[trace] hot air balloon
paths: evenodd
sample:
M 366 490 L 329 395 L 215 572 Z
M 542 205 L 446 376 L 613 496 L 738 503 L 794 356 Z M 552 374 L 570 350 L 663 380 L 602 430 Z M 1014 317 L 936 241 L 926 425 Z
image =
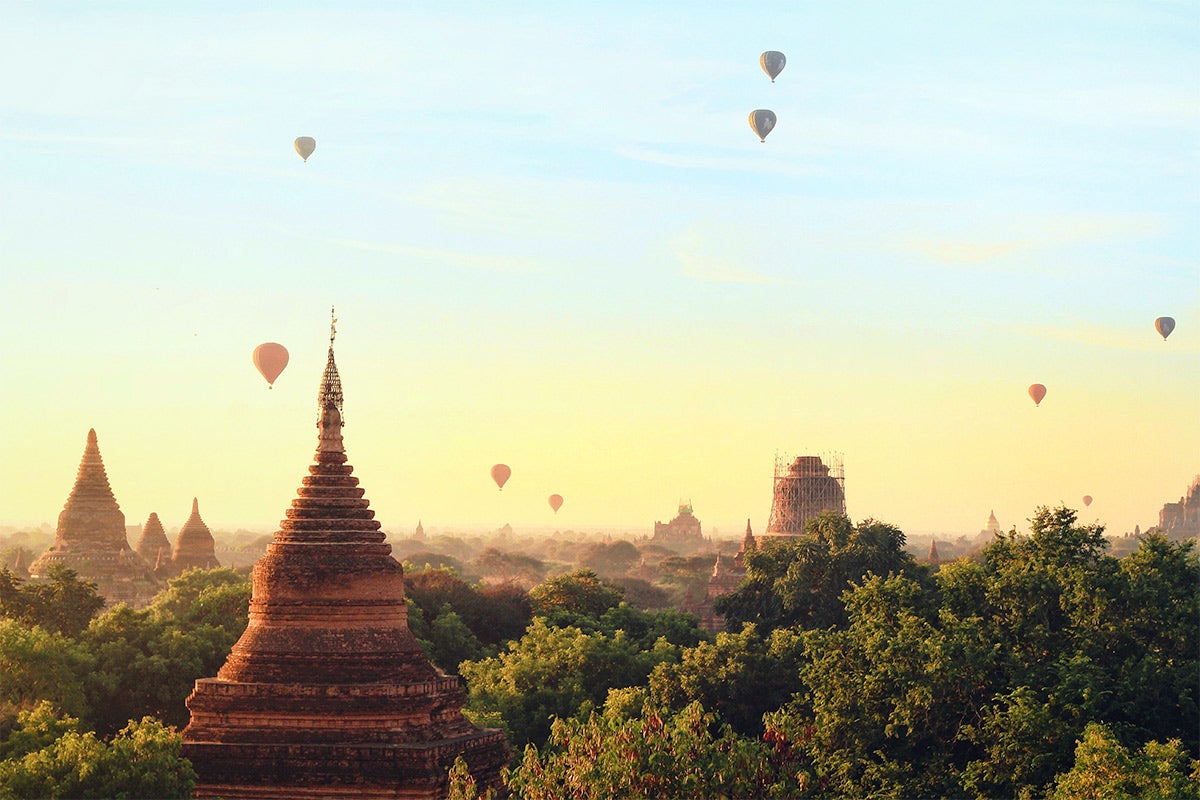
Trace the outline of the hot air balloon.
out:
M 759 109 L 751 112 L 748 119 L 750 126 L 759 137 L 761 142 L 765 142 L 765 137 L 772 131 L 776 124 L 777 120 L 776 115 L 772 111 L 764 109 Z
M 1160 317 L 1155 320 L 1155 328 L 1165 341 L 1174 329 L 1175 325 L 1175 320 L 1171 317 Z
M 491 469 L 491 476 L 501 490 L 511 475 L 511 471 L 510 467 L 504 464 L 496 464 Z
M 551 494 L 548 499 L 548 503 L 556 514 L 563 503 L 563 499 L 561 495 L 557 494 Z
M 316 143 L 312 137 L 302 136 L 294 140 L 294 147 L 296 151 L 306 163 L 308 157 L 315 151 Z
M 1085 507 L 1089 506 L 1092 502 L 1093 498 L 1089 494 L 1082 497 L 1082 501 Z
M 782 52 L 776 51 L 765 51 L 760 56 L 760 65 L 773 82 L 778 75 L 784 68 L 786 64 L 786 57 Z
M 1045 396 L 1047 391 L 1044 385 L 1035 383 L 1029 387 L 1028 392 L 1030 396 L 1035 402 L 1035 406 L 1040 405 L 1040 403 Z
M 287 365 L 289 360 L 289 354 L 285 347 L 277 343 L 270 342 L 261 344 L 254 349 L 252 358 L 254 365 L 268 382 L 269 388 L 273 388 L 273 383 Z

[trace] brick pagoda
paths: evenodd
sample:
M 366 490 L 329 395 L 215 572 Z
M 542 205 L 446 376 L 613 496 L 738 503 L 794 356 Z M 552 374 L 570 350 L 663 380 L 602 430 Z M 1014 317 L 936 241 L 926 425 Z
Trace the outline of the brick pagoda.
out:
M 125 526 L 125 517 L 114 497 L 102 460 L 95 430 L 90 429 L 74 486 L 58 518 L 54 545 L 31 563 L 28 570 L 31 580 L 46 579 L 51 564 L 60 563 L 74 570 L 80 578 L 95 582 L 98 592 L 109 605 L 124 601 L 134 607 L 145 605 L 158 590 L 159 584 L 145 560 L 129 546 Z
M 177 575 L 191 568 L 212 569 L 221 566 L 215 555 L 215 541 L 209 529 L 200 516 L 198 505 L 198 499 L 194 497 L 191 514 L 177 535 L 171 558 L 173 571 Z
M 499 784 L 499 772 L 511 755 L 502 731 L 478 729 L 460 713 L 466 696 L 458 677 L 445 675 L 430 663 L 407 626 L 403 573 L 347 461 L 342 438 L 341 389 L 334 361 L 332 339 L 319 398 L 319 442 L 314 461 L 265 555 L 255 565 L 248 627 L 216 677 L 199 680 L 187 702 L 192 720 L 183 733 L 184 753 L 198 771 L 197 798 L 444 798 L 448 770 L 457 756 L 463 755 L 480 787 Z

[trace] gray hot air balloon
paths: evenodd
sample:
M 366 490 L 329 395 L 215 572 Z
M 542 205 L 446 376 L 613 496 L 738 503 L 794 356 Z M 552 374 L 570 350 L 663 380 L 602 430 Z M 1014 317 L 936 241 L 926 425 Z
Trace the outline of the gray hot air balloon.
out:
M 296 151 L 306 163 L 308 157 L 315 151 L 316 143 L 312 137 L 302 136 L 294 140 L 294 147 Z
M 760 64 L 765 73 L 770 77 L 773 83 L 776 78 L 784 68 L 786 64 L 786 57 L 782 52 L 776 51 L 765 51 L 760 56 Z
M 1175 320 L 1171 317 L 1160 317 L 1155 320 L 1155 328 L 1165 341 L 1174 329 L 1175 325 Z
M 772 111 L 764 109 L 758 109 L 750 113 L 749 118 L 749 125 L 760 138 L 760 141 L 765 142 L 765 137 L 772 131 L 776 124 L 776 115 Z

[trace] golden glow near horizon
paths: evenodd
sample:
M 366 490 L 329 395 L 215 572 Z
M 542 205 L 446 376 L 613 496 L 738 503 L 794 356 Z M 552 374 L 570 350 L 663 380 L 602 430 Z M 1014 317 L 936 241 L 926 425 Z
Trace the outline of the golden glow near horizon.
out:
M 1 55 L 0 330 L 0 524 L 53 523 L 69 494 L 88 429 L 95 428 L 114 493 L 131 526 L 158 512 L 167 529 L 181 525 L 195 496 L 210 527 L 275 529 L 316 450 L 315 399 L 327 348 L 328 307 L 337 305 L 348 455 L 385 530 L 531 528 L 647 532 L 689 498 L 707 531 L 732 538 L 766 526 L 775 453 L 844 453 L 848 512 L 921 533 L 976 534 L 993 508 L 1004 529 L 1023 527 L 1038 505 L 1068 504 L 1114 533 L 1149 527 L 1200 471 L 1200 315 L 1197 51 L 1177 33 L 1200 22 L 1196 8 L 925 4 L 905 15 L 854 2 L 810 9 L 770 2 L 736 14 L 688 7 L 687 31 L 668 12 L 619 3 L 585 14 L 538 3 L 517 15 L 486 7 L 396 12 L 372 4 L 250 12 L 218 4 L 200 10 L 25 6 L 5 12 L 12 41 Z M 260 342 L 285 344 L 291 360 L 270 391 L 250 360 Z M 772 108 L 779 122 L 764 144 L 745 125 L 751 109 Z M 773 85 L 758 67 L 759 52 L 779 48 L 789 63 Z M 502 493 L 487 472 L 498 461 L 514 469 Z M 304 163 L 292 143 L 311 133 L 320 145 Z M 1167 342 L 1153 328 L 1164 314 L 1178 323 Z M 1049 389 L 1039 408 L 1025 392 L 1036 381 Z

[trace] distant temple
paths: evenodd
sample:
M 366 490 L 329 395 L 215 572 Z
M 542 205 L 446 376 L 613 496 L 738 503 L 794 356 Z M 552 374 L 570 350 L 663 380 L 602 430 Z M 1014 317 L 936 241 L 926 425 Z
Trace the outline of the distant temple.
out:
M 420 520 L 419 520 L 412 537 L 415 540 L 421 541 L 425 540 L 426 536 L 424 529 Z
M 194 497 L 191 514 L 177 535 L 171 558 L 173 572 L 177 575 L 191 568 L 213 569 L 221 565 L 215 555 L 215 542 L 209 529 L 200 517 L 198 505 L 198 500 Z
M 989 513 L 989 518 L 985 527 L 980 533 L 980 536 L 990 536 L 994 537 L 1000 535 L 1002 531 L 999 523 L 994 513 L 994 509 Z
M 95 582 L 98 592 L 109 605 L 124 602 L 135 608 L 147 604 L 160 587 L 146 560 L 129 546 L 125 526 L 125 518 L 112 492 L 100 454 L 94 428 L 89 433 L 74 486 L 58 518 L 54 545 L 28 566 L 30 580 L 44 580 L 52 564 L 62 564 L 74 570 L 81 579 Z
M 1175 503 L 1167 503 L 1160 509 L 1158 530 L 1173 541 L 1183 541 L 1200 537 L 1200 475 L 1197 475 L 1193 480 L 1185 496 Z
M 700 521 L 694 515 L 691 502 L 679 504 L 678 513 L 670 522 L 664 523 L 656 520 L 652 539 L 654 543 L 668 546 L 695 545 L 702 543 L 703 539 Z
M 135 548 L 145 561 L 153 567 L 156 578 L 164 580 L 170 577 L 169 561 L 171 546 L 161 522 L 157 514 L 152 512 L 143 527 Z M 164 566 L 164 553 L 166 557 Z
M 745 556 L 756 549 L 756 541 L 751 528 L 750 520 L 747 519 L 746 530 L 739 550 L 733 558 L 729 559 L 717 554 L 713 570 L 708 582 L 705 596 L 699 600 L 690 591 L 686 594 L 682 606 L 682 610 L 693 614 L 698 618 L 700 627 L 709 632 L 717 632 L 724 629 L 726 620 L 715 612 L 714 603 L 717 598 L 737 590 L 746 574 Z
M 319 441 L 314 461 L 265 555 L 254 566 L 248 627 L 215 678 L 199 679 L 187 701 L 192 720 L 183 733 L 183 752 L 198 773 L 197 798 L 443 798 L 447 790 L 447 770 L 462 754 L 481 790 L 499 784 L 500 769 L 508 763 L 510 751 L 502 731 L 478 729 L 460 713 L 466 695 L 458 677 L 444 674 L 432 665 L 408 628 L 403 573 L 347 461 L 342 435 L 342 391 L 334 360 L 333 332 L 319 396 Z
M 846 514 L 844 483 L 844 471 L 840 454 L 828 454 L 828 465 L 821 456 L 799 456 L 789 464 L 785 456 L 776 458 L 772 508 L 764 536 L 796 536 L 804 533 L 807 523 L 825 510 Z

